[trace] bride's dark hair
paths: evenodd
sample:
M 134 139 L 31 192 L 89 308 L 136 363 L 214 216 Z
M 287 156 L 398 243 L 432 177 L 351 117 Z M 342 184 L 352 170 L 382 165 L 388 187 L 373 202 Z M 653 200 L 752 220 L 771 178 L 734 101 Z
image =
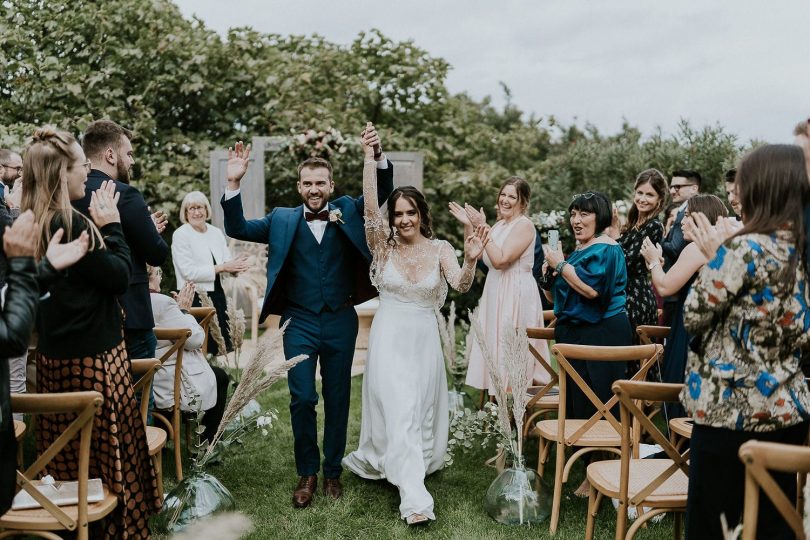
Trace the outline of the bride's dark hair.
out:
M 420 220 L 420 231 L 423 236 L 430 239 L 434 238 L 432 227 L 432 219 L 429 207 L 424 196 L 419 190 L 412 186 L 404 186 L 396 188 L 387 199 L 388 217 L 390 232 L 387 242 L 394 246 L 394 234 L 396 229 L 394 225 L 395 215 L 395 208 L 397 200 L 402 197 L 408 200 L 417 210 Z

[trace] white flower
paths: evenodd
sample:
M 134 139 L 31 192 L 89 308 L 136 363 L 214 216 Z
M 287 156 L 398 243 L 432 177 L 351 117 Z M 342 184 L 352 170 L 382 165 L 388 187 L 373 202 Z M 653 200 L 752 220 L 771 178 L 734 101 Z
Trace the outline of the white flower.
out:
M 262 436 L 267 436 L 268 434 L 269 433 L 267 429 L 262 429 L 261 432 Z
M 263 427 L 265 426 L 272 427 L 272 423 L 273 419 L 269 414 L 265 416 L 260 416 L 256 418 L 257 427 Z
M 339 209 L 334 209 L 329 212 L 328 219 L 330 220 L 328 221 L 333 223 L 336 222 L 343 224 L 344 222 L 342 219 L 342 211 Z

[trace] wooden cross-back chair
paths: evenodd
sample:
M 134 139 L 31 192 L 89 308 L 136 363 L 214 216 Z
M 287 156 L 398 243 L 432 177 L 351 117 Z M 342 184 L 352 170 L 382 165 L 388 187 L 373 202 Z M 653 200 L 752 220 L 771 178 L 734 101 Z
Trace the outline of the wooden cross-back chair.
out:
M 603 496 L 619 499 L 615 536 L 617 540 L 632 539 L 640 527 L 653 517 L 666 512 L 673 512 L 675 516 L 674 538 L 679 539 L 681 535 L 681 519 L 687 503 L 689 466 L 688 461 L 689 449 L 682 454 L 645 413 L 641 404 L 651 402 L 677 402 L 684 385 L 624 380 L 614 382 L 612 388 L 620 403 L 621 429 L 621 459 L 590 463 L 586 472 L 590 487 L 585 540 L 592 540 L 595 520 Z M 641 433 L 647 433 L 661 448 L 668 458 L 658 459 L 640 459 L 639 452 Z M 630 506 L 635 506 L 639 516 L 628 531 L 627 524 L 627 511 Z
M 156 359 L 133 359 L 131 363 L 131 372 L 138 378 L 132 389 L 137 393 L 140 393 L 140 410 L 145 429 L 150 459 L 155 469 L 160 496 L 163 496 L 162 457 L 162 451 L 167 441 L 167 432 L 157 426 L 147 426 L 148 406 L 154 374 L 161 365 L 160 361 Z
M 89 473 L 90 451 L 94 418 L 103 400 L 102 395 L 94 391 L 77 392 L 46 394 L 11 394 L 11 407 L 14 412 L 34 414 L 76 414 L 75 418 L 58 438 L 49 445 L 29 468 L 17 471 L 16 479 L 17 487 L 24 491 L 40 504 L 41 508 L 22 510 L 10 510 L 0 517 L 0 538 L 24 535 L 31 535 L 57 540 L 62 537 L 51 531 L 68 531 L 76 533 L 78 540 L 88 540 L 88 524 L 102 519 L 116 507 L 117 499 L 104 485 L 104 499 L 95 503 L 87 503 Z M 78 474 L 78 504 L 58 507 L 37 490 L 38 477 L 62 449 L 76 437 L 79 437 Z
M 549 375 L 549 380 L 545 385 L 529 387 L 528 391 L 531 396 L 527 403 L 523 431 L 524 440 L 529 436 L 531 427 L 535 421 L 544 416 L 557 411 L 559 406 L 559 390 L 558 386 L 559 378 L 557 373 L 549 363 L 530 342 L 529 347 L 530 353 Z M 552 320 L 550 325 L 543 328 L 526 328 L 528 339 L 541 339 L 553 342 L 555 335 L 555 330 Z
M 202 347 L 202 351 L 206 354 L 208 353 L 208 348 L 209 330 L 212 318 L 215 316 L 216 312 L 215 308 L 202 306 L 204 307 L 192 307 L 188 309 L 189 313 L 194 316 L 198 323 L 204 331 L 204 336 L 205 336 Z
M 745 466 L 745 497 L 744 502 L 742 540 L 752 540 L 756 538 L 759 507 L 760 490 L 767 496 L 798 538 L 805 538 L 802 511 L 802 507 L 797 508 L 777 484 L 770 471 L 798 474 L 803 477 L 810 472 L 810 447 L 752 440 L 745 443 L 739 448 L 739 456 Z
M 22 442 L 24 438 L 27 431 L 27 426 L 23 421 L 17 420 L 13 420 L 14 433 L 15 439 L 17 443 L 17 463 L 18 467 L 22 468 L 23 464 L 23 446 Z
M 532 432 L 539 438 L 538 471 L 541 477 L 550 452 L 551 442 L 556 443 L 556 463 L 551 517 L 549 531 L 554 535 L 558 527 L 563 483 L 567 482 L 571 467 L 582 455 L 597 451 L 605 451 L 619 454 L 621 424 L 610 411 L 619 400 L 615 395 L 604 404 L 568 361 L 579 360 L 597 362 L 618 362 L 641 361 L 641 368 L 631 380 L 643 380 L 651 367 L 660 358 L 663 348 L 659 345 L 642 345 L 617 347 L 562 344 L 555 344 L 552 350 L 559 367 L 559 407 L 557 420 L 540 420 Z M 567 384 L 570 378 L 596 408 L 596 412 L 588 419 L 566 419 Z M 565 451 L 567 447 L 579 447 L 567 461 Z
M 174 442 L 174 452 L 176 476 L 178 481 L 183 479 L 182 459 L 180 439 L 181 421 L 181 378 L 184 347 L 187 340 L 191 335 L 191 330 L 187 328 L 154 328 L 155 335 L 158 340 L 167 340 L 173 343 L 164 353 L 159 360 L 163 365 L 172 355 L 176 354 L 173 388 L 174 396 L 173 406 L 169 409 L 152 411 L 153 417 L 164 425 L 169 438 Z

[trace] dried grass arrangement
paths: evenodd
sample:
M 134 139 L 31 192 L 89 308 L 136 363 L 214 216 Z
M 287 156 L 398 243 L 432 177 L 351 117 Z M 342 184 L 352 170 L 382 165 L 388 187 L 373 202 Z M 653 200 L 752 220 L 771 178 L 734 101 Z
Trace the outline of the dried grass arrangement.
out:
M 242 347 L 244 342 L 244 338 L 246 323 L 244 312 L 242 308 L 236 308 L 235 304 L 232 299 L 227 298 L 227 307 L 228 325 L 233 349 L 234 363 L 236 370 L 236 384 L 241 380 L 241 370 L 240 359 Z
M 210 338 L 216 343 L 218 351 L 218 356 L 227 356 L 227 348 L 222 333 L 217 314 L 215 314 L 211 319 L 209 329 Z M 204 291 L 200 291 L 197 295 L 202 306 L 216 309 L 213 302 L 210 298 Z
M 457 322 L 455 312 L 455 303 L 451 302 L 448 316 L 444 317 L 438 307 L 435 308 L 435 314 L 438 322 L 441 341 L 448 375 L 455 390 L 460 390 L 463 385 L 467 370 L 471 345 L 471 340 L 467 339 L 465 345 L 465 351 L 460 355 L 457 350 Z M 466 334 L 463 327 L 462 332 Z

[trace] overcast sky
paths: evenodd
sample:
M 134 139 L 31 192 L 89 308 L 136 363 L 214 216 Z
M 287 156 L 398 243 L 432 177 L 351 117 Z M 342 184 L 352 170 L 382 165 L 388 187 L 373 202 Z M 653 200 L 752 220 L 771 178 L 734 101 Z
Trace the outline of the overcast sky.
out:
M 686 118 L 696 126 L 719 123 L 745 141 L 753 137 L 771 142 L 790 142 L 793 124 L 810 115 L 810 3 L 806 0 L 753 1 L 683 0 L 664 2 L 617 0 L 602 1 L 460 0 L 338 1 L 244 0 L 175 0 L 186 17 L 196 13 L 209 27 L 222 33 L 229 27 L 250 26 L 262 32 L 285 34 L 318 34 L 343 45 L 352 41 L 360 31 L 376 28 L 395 40 L 413 39 L 417 45 L 452 64 L 447 84 L 452 92 L 464 91 L 479 99 L 490 94 L 497 105 L 504 102 L 499 80 L 511 87 L 514 104 L 539 116 L 553 115 L 565 122 L 592 123 L 605 132 L 615 132 L 625 118 L 648 134 L 658 125 L 667 133 L 674 131 L 680 118 Z

